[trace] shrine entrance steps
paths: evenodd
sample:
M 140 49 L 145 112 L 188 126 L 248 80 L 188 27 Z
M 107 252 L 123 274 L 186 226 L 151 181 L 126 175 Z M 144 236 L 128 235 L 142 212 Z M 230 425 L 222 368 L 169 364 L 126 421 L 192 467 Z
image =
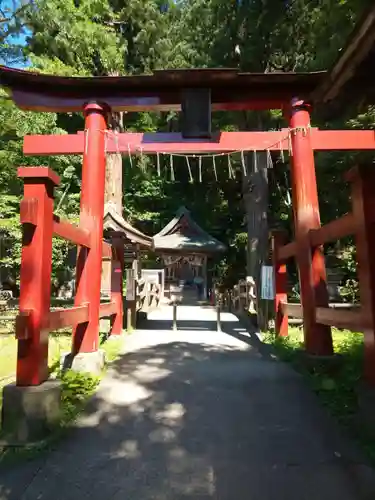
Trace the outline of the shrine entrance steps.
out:
M 165 307 L 150 314 L 145 328 L 126 337 L 123 355 L 109 369 L 97 393 L 75 426 L 53 451 L 25 464 L 0 470 L 0 499 L 5 500 L 104 500 L 348 500 L 375 499 L 373 470 L 366 466 L 360 454 L 337 430 L 337 425 L 330 420 L 304 382 L 291 368 L 276 359 L 255 333 L 246 331 L 232 314 L 223 312 L 223 332 L 215 332 L 215 311 L 208 307 L 181 307 L 179 329 L 173 332 L 170 327 L 172 308 Z

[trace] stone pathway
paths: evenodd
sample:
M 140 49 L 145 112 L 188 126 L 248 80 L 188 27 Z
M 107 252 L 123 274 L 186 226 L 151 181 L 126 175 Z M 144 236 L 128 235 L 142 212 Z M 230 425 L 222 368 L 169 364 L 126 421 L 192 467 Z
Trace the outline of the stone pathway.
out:
M 172 308 L 166 307 L 151 314 L 145 328 L 127 338 L 123 356 L 111 366 L 97 393 L 75 427 L 53 452 L 28 463 L 11 468 L 0 468 L 0 500 L 7 500 L 245 500 L 373 500 L 375 496 L 373 470 L 366 466 L 357 450 L 342 437 L 298 375 L 288 366 L 275 359 L 254 334 L 250 335 L 230 313 L 222 314 L 224 334 L 215 331 L 216 312 L 210 308 L 180 307 L 178 311 L 178 332 L 171 332 Z

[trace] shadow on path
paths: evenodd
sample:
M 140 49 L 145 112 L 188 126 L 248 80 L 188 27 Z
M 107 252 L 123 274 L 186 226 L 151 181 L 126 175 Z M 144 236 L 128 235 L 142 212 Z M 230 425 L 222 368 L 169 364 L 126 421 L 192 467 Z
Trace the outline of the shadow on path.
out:
M 238 322 L 233 321 L 230 334 L 209 332 L 209 338 L 199 342 L 194 332 L 159 332 L 160 342 L 150 346 L 144 345 L 146 332 L 139 332 L 129 338 L 130 350 L 111 366 L 97 393 L 74 428 L 56 450 L 47 456 L 12 470 L 0 468 L 0 500 L 190 500 L 355 500 L 375 498 L 374 490 L 361 494 L 357 472 L 373 473 L 361 461 L 361 457 L 337 432 L 335 427 L 296 373 L 287 366 L 254 348 L 255 339 L 244 331 Z

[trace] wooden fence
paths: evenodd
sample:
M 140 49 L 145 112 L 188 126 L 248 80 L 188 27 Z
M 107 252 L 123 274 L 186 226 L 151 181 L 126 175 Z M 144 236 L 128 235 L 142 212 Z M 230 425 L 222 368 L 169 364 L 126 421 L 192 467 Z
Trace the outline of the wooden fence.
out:
M 160 302 L 161 296 L 162 286 L 154 281 L 145 277 L 136 280 L 136 305 L 137 311 L 148 312 L 158 307 Z
M 332 221 L 319 228 L 308 231 L 303 238 L 286 243 L 285 234 L 279 231 L 273 232 L 273 257 L 275 280 L 275 322 L 276 334 L 284 336 L 288 334 L 288 317 L 299 318 L 311 324 L 333 326 L 363 332 L 365 336 L 365 375 L 368 380 L 375 384 L 375 189 L 375 167 L 366 165 L 353 168 L 346 176 L 351 185 L 351 195 L 352 211 L 342 217 Z M 295 258 L 298 265 L 302 260 L 310 262 L 310 282 L 307 286 L 313 286 L 316 290 L 321 284 L 321 278 L 313 275 L 311 263 L 315 257 L 314 252 L 326 244 L 350 235 L 354 235 L 357 249 L 357 267 L 359 282 L 361 304 L 348 309 L 336 308 L 322 306 L 314 301 L 304 304 L 290 304 L 287 300 L 287 279 L 286 264 L 288 259 Z
M 256 289 L 255 282 L 253 278 L 249 278 L 245 279 L 240 279 L 236 285 L 232 289 L 227 291 L 221 295 L 220 299 L 225 307 L 234 312 L 241 312 L 244 310 L 251 313 L 255 313 L 257 309 L 257 304 Z M 215 292 L 216 297 L 220 296 L 219 292 Z
M 53 211 L 55 186 L 59 184 L 59 177 L 47 167 L 21 167 L 18 172 L 19 177 L 24 178 L 24 195 L 20 207 L 20 219 L 23 229 L 21 268 L 21 284 L 19 304 L 19 313 L 16 318 L 15 332 L 19 344 L 17 364 L 17 386 L 37 385 L 48 379 L 48 332 L 68 327 L 73 327 L 72 352 L 76 353 L 84 340 L 85 329 L 89 323 L 94 327 L 95 338 L 89 339 L 96 349 L 99 342 L 99 334 L 96 325 L 98 318 L 111 317 L 112 333 L 121 333 L 123 312 L 121 258 L 114 246 L 102 240 L 97 241 L 88 228 L 76 225 L 55 215 Z M 51 310 L 50 290 L 51 286 L 52 251 L 53 235 L 77 245 L 79 249 L 77 262 L 78 274 L 81 284 L 77 289 L 75 306 L 67 308 Z M 81 298 L 89 295 L 89 278 L 87 268 L 87 262 L 92 256 L 101 255 L 97 253 L 98 244 L 103 258 L 111 259 L 112 271 L 111 293 L 109 301 L 92 303 Z M 100 268 L 98 272 L 100 278 Z
M 138 276 L 133 269 L 127 269 L 127 291 L 125 299 L 126 319 L 126 327 L 129 332 L 136 328 L 137 322 L 137 316 L 141 313 L 147 313 L 158 307 L 163 296 L 163 285 L 157 282 L 150 276 Z

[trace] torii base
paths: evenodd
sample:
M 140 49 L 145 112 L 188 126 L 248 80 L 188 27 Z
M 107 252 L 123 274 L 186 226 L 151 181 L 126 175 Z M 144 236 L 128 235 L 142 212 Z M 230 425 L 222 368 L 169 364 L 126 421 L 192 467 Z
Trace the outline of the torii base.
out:
M 2 432 L 3 436 L 2 443 L 6 446 L 20 446 L 28 444 L 38 443 L 48 437 L 58 426 L 61 414 L 61 382 L 54 380 L 49 380 L 37 386 L 17 386 L 13 383 L 3 387 L 2 425 Z
M 62 355 L 60 361 L 62 369 L 65 370 L 70 369 L 76 372 L 86 373 L 90 374 L 94 376 L 99 376 L 104 368 L 105 362 L 105 352 L 102 350 L 86 353 L 79 353 L 74 356 L 70 353 L 66 353 Z

